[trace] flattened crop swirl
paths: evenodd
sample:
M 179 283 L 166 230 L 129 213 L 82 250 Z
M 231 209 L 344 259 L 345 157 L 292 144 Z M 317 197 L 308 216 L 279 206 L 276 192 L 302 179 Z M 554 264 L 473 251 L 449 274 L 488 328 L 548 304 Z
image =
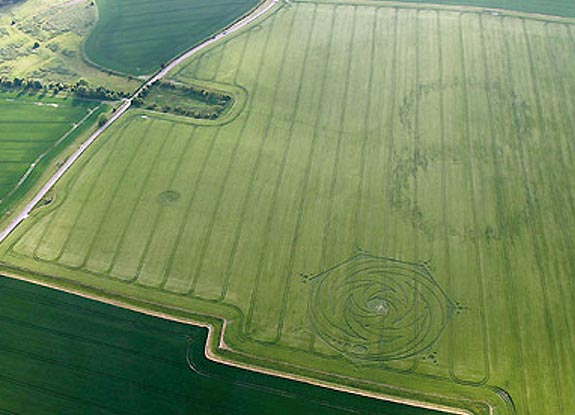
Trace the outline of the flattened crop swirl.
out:
M 374 363 L 408 358 L 416 355 L 431 347 L 440 336 L 450 317 L 452 308 L 450 301 L 424 266 L 387 259 L 374 257 L 362 254 L 354 257 L 342 264 L 314 278 L 310 292 L 308 311 L 311 324 L 315 333 L 332 347 L 350 359 Z

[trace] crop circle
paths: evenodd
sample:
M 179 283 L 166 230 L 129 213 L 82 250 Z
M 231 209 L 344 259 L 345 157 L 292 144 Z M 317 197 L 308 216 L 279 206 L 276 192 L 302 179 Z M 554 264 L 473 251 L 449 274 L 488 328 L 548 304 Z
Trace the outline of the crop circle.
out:
M 432 346 L 439 337 L 450 317 L 452 308 L 451 303 L 425 266 L 362 254 L 354 257 L 340 265 L 313 278 L 308 307 L 308 313 L 314 332 L 330 346 L 351 359 L 373 362 L 402 359 L 417 355 Z
M 172 190 L 168 190 L 159 194 L 157 198 L 157 201 L 160 205 L 167 206 L 174 204 L 179 201 L 179 200 L 181 196 L 179 192 Z

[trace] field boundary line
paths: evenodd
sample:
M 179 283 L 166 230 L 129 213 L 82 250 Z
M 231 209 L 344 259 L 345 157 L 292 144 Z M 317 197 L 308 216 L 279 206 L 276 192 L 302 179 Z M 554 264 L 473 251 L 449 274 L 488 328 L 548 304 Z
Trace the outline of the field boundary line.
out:
M 33 259 L 40 259 L 37 254 L 40 246 L 45 237 L 53 226 L 54 216 L 53 218 L 48 219 L 44 229 L 42 232 L 37 244 L 36 245 L 33 252 Z M 106 164 L 108 159 L 109 154 L 102 160 L 102 164 L 101 169 L 97 169 L 99 171 L 103 170 Z M 64 248 L 70 235 L 68 235 L 62 245 L 62 249 Z M 91 183 L 91 186 L 97 181 L 98 177 L 95 177 Z M 86 200 L 91 193 L 91 189 L 87 191 Z M 122 135 L 127 127 L 125 125 L 121 132 Z M 60 250 L 58 254 L 55 258 L 56 261 L 60 255 Z M 49 215 L 50 211 L 46 211 L 45 215 Z M 81 202 L 83 207 L 84 202 Z M 57 200 L 56 203 L 60 203 Z M 1 237 L 0 242 L 2 242 Z M 82 167 L 80 164 L 80 168 Z M 76 180 L 73 181 L 76 182 Z
M 226 55 L 226 50 L 230 44 L 228 43 L 230 42 L 226 41 L 221 43 L 218 47 L 213 49 L 214 52 L 219 51 L 219 61 L 213 74 L 210 78 L 209 81 L 215 81 L 220 73 L 222 67 L 222 63 L 225 55 Z
M 522 141 L 527 138 L 522 137 L 518 130 L 517 121 L 514 122 L 511 128 L 518 154 L 514 155 L 515 160 L 520 168 L 522 173 L 521 178 L 521 184 L 523 188 L 523 201 L 526 207 L 527 215 L 526 226 L 531 237 L 531 246 L 535 260 L 535 264 L 537 277 L 541 284 L 543 296 L 544 320 L 547 333 L 547 338 L 545 339 L 548 343 L 551 356 L 551 364 L 553 368 L 553 378 L 555 385 L 555 389 L 558 393 L 561 412 L 563 403 L 562 390 L 557 374 L 556 355 L 556 350 L 553 343 L 549 342 L 550 338 L 555 338 L 551 334 L 549 325 L 548 302 L 544 282 L 541 280 L 543 271 L 539 252 L 540 248 L 536 241 L 535 230 L 535 215 L 539 208 L 532 206 L 537 203 L 537 195 L 533 196 L 534 190 L 530 182 L 533 175 L 529 173 L 531 171 L 526 164 L 526 157 Z M 512 87 L 518 86 L 517 81 L 514 77 L 511 58 L 511 48 L 508 34 L 504 32 L 505 26 L 505 19 L 499 19 L 499 26 L 498 30 L 501 35 L 503 47 L 507 58 L 504 63 L 507 80 Z M 530 85 L 531 89 L 525 89 L 524 93 L 535 93 L 534 85 Z M 527 376 L 524 376 L 522 380 L 524 383 L 527 391 Z M 524 44 L 525 52 L 530 53 L 528 46 Z M 514 297 L 511 301 L 518 307 Z M 510 278 L 512 286 L 514 286 L 514 279 Z M 517 293 L 517 288 L 512 290 Z M 523 365 L 524 373 L 526 368 Z M 518 323 L 517 327 L 522 327 Z M 515 105 L 512 101 L 511 106 Z M 523 396 L 529 396 L 527 393 Z M 529 407 L 527 412 L 529 415 Z
M 114 254 L 112 257 L 111 262 L 107 270 L 108 274 L 113 267 L 115 260 L 122 243 L 125 230 L 125 228 L 129 226 L 129 222 L 124 226 L 126 227 L 122 226 L 122 232 L 120 232 L 118 241 L 114 250 Z M 145 130 L 140 138 L 141 143 L 148 134 L 152 123 L 151 123 Z M 128 164 L 130 165 L 136 157 L 136 155 L 140 148 L 138 145 L 137 151 L 133 152 L 133 156 Z M 129 220 L 130 220 L 134 210 L 133 208 L 130 212 Z M 128 126 L 125 126 L 123 134 L 127 130 Z M 121 136 L 116 139 L 120 142 Z M 145 187 L 145 182 L 143 182 L 142 186 Z M 139 198 L 139 192 L 138 195 Z
M 191 56 L 190 52 L 197 49 L 198 50 L 202 49 L 208 44 L 212 43 L 220 37 L 230 35 L 264 14 L 282 0 L 261 0 L 245 13 L 228 24 L 215 33 L 207 36 L 200 40 L 192 46 L 185 49 L 177 54 L 166 67 L 159 71 L 136 76 L 126 73 L 108 68 L 98 64 L 91 60 L 85 52 L 85 44 L 90 34 L 84 38 L 81 44 L 82 59 L 88 64 L 101 71 L 113 75 L 124 77 L 132 77 L 136 79 L 145 79 L 154 76 L 159 73 L 176 61 L 184 60 Z M 99 18 L 99 10 L 97 6 L 98 1 L 96 0 L 96 20 L 92 29 L 97 25 Z
M 441 195 L 442 211 L 441 220 L 442 230 L 443 260 L 445 268 L 445 273 L 447 281 L 446 286 L 447 291 L 451 296 L 453 292 L 452 283 L 452 264 L 450 247 L 448 217 L 449 216 L 448 189 L 447 170 L 446 139 L 445 116 L 445 95 L 444 88 L 445 84 L 444 77 L 443 46 L 441 40 L 441 21 L 440 14 L 436 13 L 436 20 L 437 26 L 436 33 L 438 44 L 439 96 L 439 119 L 441 134 Z M 449 325 L 447 328 L 448 369 L 450 378 L 456 383 L 459 383 L 457 378 L 453 375 L 454 359 L 453 354 L 454 342 L 453 338 L 455 335 L 453 325 Z M 461 49 L 464 46 L 460 44 Z
M 154 305 L 145 300 L 134 299 L 130 297 L 112 294 L 116 298 L 111 298 L 106 296 L 71 288 L 64 288 L 54 283 L 39 280 L 10 272 L 2 271 L 1 276 L 41 286 L 110 305 L 165 320 L 208 329 L 208 338 L 205 345 L 204 351 L 206 358 L 214 362 L 254 372 L 291 380 L 352 394 L 400 404 L 439 411 L 454 415 L 475 415 L 466 410 L 399 397 L 382 393 L 370 392 L 354 387 L 342 386 L 334 383 L 305 376 L 268 368 L 254 364 L 243 363 L 220 355 L 217 350 L 257 360 L 265 361 L 268 359 L 254 357 L 232 349 L 226 343 L 224 339 L 227 328 L 227 319 L 215 315 L 191 313 L 187 310 L 166 306 L 160 306 L 162 312 L 131 303 L 130 301 Z M 215 320 L 216 324 L 189 317 L 185 317 L 169 314 L 167 310 L 180 311 L 184 313 Z M 488 402 L 463 399 L 468 402 L 481 402 L 490 409 L 490 413 L 494 414 L 492 404 Z M 403 388 L 389 386 L 398 390 L 404 390 Z M 306 371 L 321 373 L 312 369 Z M 442 397 L 442 395 L 433 395 L 437 397 Z
M 539 13 L 533 13 L 509 9 L 461 5 L 447 5 L 431 3 L 411 3 L 399 1 L 375 0 L 290 0 L 290 2 L 300 4 L 344 4 L 383 8 L 418 9 L 424 10 L 425 9 L 441 11 L 446 11 L 466 13 L 489 14 L 497 13 L 495 15 L 550 22 L 575 24 L 575 17 L 570 17 Z
M 227 262 L 221 291 L 217 301 L 222 303 L 225 298 L 234 261 L 238 243 L 240 236 L 243 224 L 248 201 L 247 197 L 245 197 L 241 210 L 240 219 L 236 228 L 229 258 Z M 249 39 L 253 32 L 247 31 L 243 40 L 243 44 L 241 46 L 241 54 L 237 65 L 235 69 L 233 80 L 234 85 L 239 86 L 238 81 L 239 72 L 244 62 L 248 42 L 249 44 Z M 250 113 L 249 111 L 245 117 L 249 117 Z M 246 100 L 250 99 L 249 95 Z

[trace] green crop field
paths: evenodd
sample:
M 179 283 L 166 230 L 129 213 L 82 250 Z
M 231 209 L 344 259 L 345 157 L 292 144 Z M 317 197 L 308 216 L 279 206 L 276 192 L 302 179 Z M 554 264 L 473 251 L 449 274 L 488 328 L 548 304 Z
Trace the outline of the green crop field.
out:
M 208 362 L 204 355 L 206 329 L 166 321 L 10 279 L 0 277 L 0 365 L 0 413 L 10 415 L 24 414 L 47 415 L 94 415 L 98 414 L 145 415 L 235 414 L 256 415 L 276 414 L 279 407 L 285 415 L 298 414 L 341 415 L 352 413 L 387 415 L 431 415 L 439 413 L 350 395 Z
M 86 40 L 85 51 L 90 60 L 103 67 L 126 73 L 137 75 L 150 73 L 159 69 L 161 64 L 168 61 L 178 54 L 207 38 L 244 14 L 257 4 L 259 0 L 171 0 L 167 3 L 155 0 L 97 0 L 99 19 L 94 29 Z
M 402 0 L 400 1 L 411 3 L 430 3 L 439 5 L 458 6 L 470 6 L 486 8 L 493 8 L 519 11 L 524 12 L 569 17 L 575 17 L 575 2 L 568 0 L 423 0 Z
M 248 97 L 242 112 L 224 122 L 194 124 L 188 119 L 134 110 L 111 127 L 55 187 L 56 203 L 36 211 L 0 247 L 5 270 L 45 279 L 175 313 L 196 313 L 227 318 L 225 342 L 232 349 L 220 351 L 237 360 L 381 393 L 464 408 L 478 415 L 541 414 L 570 415 L 575 413 L 575 289 L 573 255 L 575 244 L 574 168 L 575 164 L 575 27 L 572 20 L 544 19 L 460 9 L 437 9 L 431 6 L 401 7 L 382 2 L 315 3 L 310 1 L 286 4 L 262 22 L 207 49 L 173 76 L 180 82 L 210 82 L 221 90 L 244 89 Z
M 8 210 L 14 199 L 23 194 L 38 178 L 44 168 L 57 154 L 66 145 L 82 130 L 96 121 L 98 103 L 94 102 L 23 95 L 19 96 L 13 93 L 0 92 L 0 216 Z M 73 127 L 77 123 L 80 127 L 76 132 Z M 36 163 L 31 171 L 31 163 Z

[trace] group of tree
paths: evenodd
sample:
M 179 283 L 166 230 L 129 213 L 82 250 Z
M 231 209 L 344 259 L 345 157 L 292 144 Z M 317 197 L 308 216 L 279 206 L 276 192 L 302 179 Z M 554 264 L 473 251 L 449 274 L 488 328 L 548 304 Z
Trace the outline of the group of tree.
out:
M 209 90 L 191 85 L 187 85 L 177 84 L 173 82 L 157 80 L 153 85 L 165 90 L 178 90 L 180 94 L 186 95 L 193 99 L 201 101 L 211 105 L 226 105 L 230 103 L 232 98 L 230 96 L 215 90 Z
M 134 101 L 135 105 L 149 110 L 175 114 L 192 118 L 199 119 L 214 120 L 219 117 L 225 108 L 219 107 L 198 108 L 194 107 L 186 108 L 180 105 L 173 106 L 166 104 L 162 105 L 154 102 L 150 103 L 143 103 Z
M 132 101 L 135 106 L 155 111 L 174 114 L 199 119 L 207 119 L 212 120 L 217 119 L 232 101 L 231 97 L 220 92 L 187 85 L 177 84 L 172 82 L 156 80 L 151 86 L 143 88 L 139 95 Z M 159 103 L 152 100 L 146 99 L 150 92 L 151 88 L 157 88 L 174 91 L 180 97 L 184 97 L 188 96 L 192 101 L 201 102 L 208 105 L 205 107 L 192 106 L 186 107 L 180 104 L 176 105 L 171 105 L 168 103 Z
M 75 83 L 71 84 L 60 82 L 55 82 L 43 83 L 41 80 L 15 77 L 14 78 L 4 77 L 0 77 L 0 86 L 4 89 L 37 92 L 42 91 L 46 93 L 51 92 L 55 94 L 62 92 L 68 92 L 79 98 L 112 101 L 122 99 L 130 96 L 129 93 L 122 91 L 115 91 L 102 86 L 91 86 L 87 81 L 82 79 Z

